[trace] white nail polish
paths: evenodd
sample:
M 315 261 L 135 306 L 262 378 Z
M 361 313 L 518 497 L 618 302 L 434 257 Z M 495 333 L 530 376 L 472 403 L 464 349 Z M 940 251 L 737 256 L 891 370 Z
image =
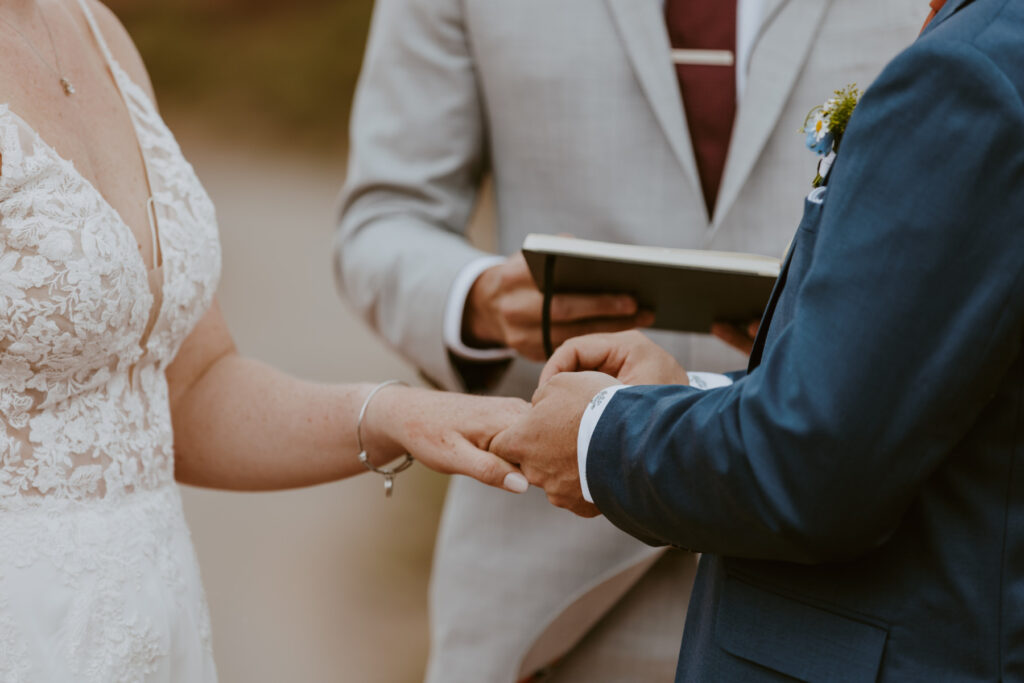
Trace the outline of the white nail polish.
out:
M 529 487 L 529 483 L 525 476 L 517 472 L 507 474 L 503 482 L 504 489 L 516 493 L 523 493 L 527 491 Z

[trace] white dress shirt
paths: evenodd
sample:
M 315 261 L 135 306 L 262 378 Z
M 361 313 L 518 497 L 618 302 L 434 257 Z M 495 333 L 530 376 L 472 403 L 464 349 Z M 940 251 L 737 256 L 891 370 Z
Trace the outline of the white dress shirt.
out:
M 456 278 L 449 292 L 444 315 L 443 334 L 445 346 L 456 356 L 470 361 L 491 362 L 514 358 L 515 353 L 512 349 L 502 348 L 479 349 L 468 346 L 462 338 L 462 322 L 466 303 L 470 290 L 477 279 L 485 270 L 504 261 L 501 257 L 486 256 L 473 261 L 466 265 Z M 742 99 L 750 57 L 751 49 L 763 22 L 763 0 L 737 0 L 737 50 L 736 59 L 737 103 Z

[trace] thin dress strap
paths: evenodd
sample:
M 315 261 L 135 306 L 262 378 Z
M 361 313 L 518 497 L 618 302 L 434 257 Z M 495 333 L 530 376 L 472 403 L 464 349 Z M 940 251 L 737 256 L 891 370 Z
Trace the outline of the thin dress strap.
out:
M 112 54 L 93 14 L 87 5 L 86 0 L 78 0 L 78 3 L 81 8 L 95 40 L 106 60 L 109 68 L 114 76 L 119 91 L 121 90 L 119 81 L 116 76 L 116 71 L 115 66 L 117 63 Z
M 94 38 L 106 61 L 115 85 L 125 105 L 129 110 L 129 117 L 134 128 L 135 124 L 128 98 L 122 86 L 120 71 L 124 71 L 114 57 L 92 12 L 88 6 L 86 0 L 77 0 L 89 26 Z M 146 210 L 151 236 L 154 267 L 158 265 L 161 251 L 160 246 L 158 228 L 156 220 L 154 201 L 148 161 L 138 139 L 138 134 L 136 130 L 136 141 L 139 145 L 143 163 L 143 168 L 150 193 L 146 205 Z

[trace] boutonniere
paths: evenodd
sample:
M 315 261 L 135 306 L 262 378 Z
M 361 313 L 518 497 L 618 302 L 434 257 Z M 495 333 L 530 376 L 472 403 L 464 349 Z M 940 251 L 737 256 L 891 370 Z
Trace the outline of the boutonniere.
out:
M 806 146 L 823 157 L 819 162 L 817 175 L 812 183 L 815 188 L 822 186 L 839 150 L 841 141 L 850 118 L 859 100 L 861 94 L 855 83 L 835 92 L 833 96 L 822 105 L 817 106 L 809 112 L 799 132 L 806 134 Z

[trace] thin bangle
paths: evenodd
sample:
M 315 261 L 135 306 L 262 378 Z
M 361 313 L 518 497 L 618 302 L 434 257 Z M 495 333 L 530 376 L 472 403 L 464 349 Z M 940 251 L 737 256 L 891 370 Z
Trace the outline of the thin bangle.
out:
M 406 453 L 402 462 L 391 468 L 378 468 L 371 463 L 363 443 L 361 432 L 363 422 L 369 405 L 374 396 L 382 389 L 388 386 L 394 385 L 409 386 L 405 382 L 398 380 L 389 380 L 377 385 L 368 395 L 364 401 L 359 413 L 356 428 L 357 443 L 360 450 L 359 457 L 360 462 L 369 470 L 385 477 L 385 496 L 391 498 L 394 486 L 394 479 L 397 474 L 409 468 L 415 461 L 410 454 Z

